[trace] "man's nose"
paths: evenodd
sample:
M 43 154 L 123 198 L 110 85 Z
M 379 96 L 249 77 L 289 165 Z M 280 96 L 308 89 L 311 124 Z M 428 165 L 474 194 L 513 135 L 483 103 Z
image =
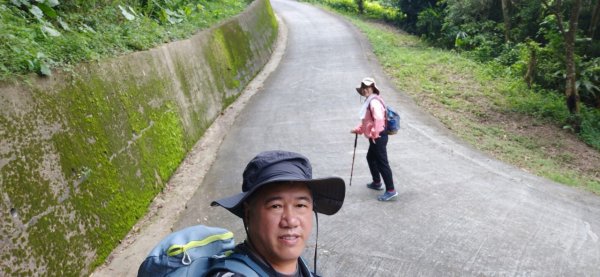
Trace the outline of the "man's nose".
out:
M 299 221 L 297 213 L 291 208 L 285 208 L 283 213 L 281 222 L 280 223 L 282 227 L 287 228 L 293 228 L 298 226 L 300 221 Z

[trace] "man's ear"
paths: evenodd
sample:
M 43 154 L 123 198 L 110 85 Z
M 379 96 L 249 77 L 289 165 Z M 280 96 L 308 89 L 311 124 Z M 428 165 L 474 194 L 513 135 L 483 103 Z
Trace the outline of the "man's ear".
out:
M 243 202 L 242 206 L 243 208 L 243 221 L 247 224 L 249 221 L 250 215 L 248 207 L 248 203 L 247 202 Z

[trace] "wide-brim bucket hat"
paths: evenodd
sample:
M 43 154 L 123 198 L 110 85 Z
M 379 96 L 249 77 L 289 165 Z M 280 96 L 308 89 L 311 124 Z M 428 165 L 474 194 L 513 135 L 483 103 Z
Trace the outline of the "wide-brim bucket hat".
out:
M 378 95 L 380 93 L 378 88 L 377 87 L 374 79 L 370 77 L 365 77 L 361 82 L 360 86 L 356 88 L 356 90 L 360 95 L 361 91 L 361 88 L 364 86 L 369 87 L 369 86 L 373 87 L 373 91 Z
M 243 219 L 243 203 L 255 192 L 262 187 L 268 184 L 278 182 L 301 182 L 307 185 L 313 196 L 313 207 L 316 212 L 328 215 L 332 215 L 339 211 L 343 204 L 345 196 L 345 184 L 342 178 L 336 177 L 332 177 L 312 179 L 312 168 L 308 159 L 304 156 L 300 154 L 292 152 L 276 150 L 261 152 L 250 161 L 243 172 L 242 192 L 235 195 L 211 202 L 211 206 L 221 206 L 228 210 L 239 217 Z

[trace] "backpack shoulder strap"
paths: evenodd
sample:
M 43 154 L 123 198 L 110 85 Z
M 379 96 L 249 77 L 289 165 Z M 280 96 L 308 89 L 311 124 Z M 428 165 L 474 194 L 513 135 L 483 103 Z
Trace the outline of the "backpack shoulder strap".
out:
M 375 100 L 379 101 L 382 105 L 384 110 L 384 119 L 388 118 L 387 117 L 387 107 L 383 99 L 378 95 L 374 94 L 374 98 L 370 101 L 369 102 L 369 107 L 368 109 L 370 113 L 370 102 L 374 100 Z M 385 120 L 386 122 L 387 125 L 387 120 Z
M 210 276 L 211 273 L 222 271 L 228 271 L 238 273 L 243 275 L 247 277 L 253 277 L 270 276 L 261 266 L 254 261 L 248 256 L 243 254 L 235 253 L 225 258 L 219 259 L 208 271 L 204 276 Z
M 299 260 L 299 268 L 303 275 L 304 276 L 316 277 L 320 277 L 320 276 L 311 271 L 310 270 L 305 260 L 301 257 L 297 260 Z
M 375 99 L 376 99 L 384 106 L 384 110 L 386 107 L 386 105 L 383 99 L 384 98 L 382 98 L 378 95 L 375 94 L 373 99 L 371 101 Z M 370 102 L 369 103 L 370 105 Z
M 378 100 L 382 105 L 384 110 L 384 122 L 385 124 L 384 131 L 386 127 L 387 128 L 387 107 L 385 103 L 382 98 L 378 95 L 375 94 L 373 100 L 372 98 L 369 102 L 369 106 L 368 111 L 371 112 L 370 107 L 370 102 L 374 100 Z

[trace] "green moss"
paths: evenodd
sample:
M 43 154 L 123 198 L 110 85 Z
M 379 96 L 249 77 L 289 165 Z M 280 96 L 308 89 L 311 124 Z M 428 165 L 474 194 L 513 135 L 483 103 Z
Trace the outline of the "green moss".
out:
M 252 45 L 251 40 L 236 21 L 231 21 L 220 28 L 213 31 L 209 40 L 209 44 L 204 48 L 204 56 L 210 67 L 213 75 L 220 77 L 213 85 L 217 87 L 218 91 L 222 93 L 222 107 L 225 108 L 235 101 L 242 87 L 246 85 L 255 75 L 263 65 L 254 62 L 259 53 L 263 49 L 252 51 Z M 277 37 L 277 22 L 269 2 L 265 1 L 265 7 L 257 10 L 259 14 L 256 26 L 258 30 L 265 30 L 268 32 L 264 39 L 264 45 L 268 47 L 272 46 Z
M 44 258 L 43 262 L 50 268 L 61 268 L 66 276 L 80 275 L 84 266 L 78 257 L 85 256 L 84 249 L 97 249 L 96 265 L 101 263 L 134 223 L 146 212 L 147 206 L 175 170 L 189 148 L 184 145 L 184 133 L 180 118 L 173 104 L 165 96 L 167 92 L 158 88 L 165 88 L 160 83 L 165 81 L 157 77 L 143 84 L 136 84 L 134 79 L 114 84 L 106 84 L 100 77 L 85 80 L 78 80 L 74 86 L 49 97 L 41 97 L 40 109 L 50 111 L 50 115 L 62 114 L 65 132 L 59 132 L 52 137 L 53 144 L 60 156 L 61 170 L 67 181 L 68 197 L 63 205 L 71 206 L 76 213 L 73 221 L 81 224 L 85 227 L 80 231 L 59 208 L 43 216 L 28 230 L 31 255 Z M 56 197 L 50 194 L 49 184 L 30 167 L 40 167 L 43 146 L 33 144 L 23 150 L 28 152 L 23 161 L 14 161 L 9 164 L 10 169 L 1 172 L 19 172 L 5 178 L 15 185 L 5 188 L 15 205 L 29 207 L 22 212 L 22 220 L 26 222 L 34 215 L 42 214 L 47 207 L 57 206 Z M 155 107 L 149 106 L 147 98 L 165 98 L 162 105 Z M 73 263 L 65 267 L 64 260 Z M 63 238 L 70 233 L 70 241 Z
M 238 95 L 234 95 L 235 96 L 225 97 L 224 101 L 223 99 L 222 109 L 224 109 L 230 105 L 236 100 Z
M 229 91 L 239 92 L 241 84 L 246 84 L 255 74 L 249 74 L 251 67 L 251 62 L 252 52 L 249 45 L 249 39 L 243 31 L 237 22 L 232 21 L 221 28 L 216 29 L 212 32 L 209 45 L 205 49 L 205 57 L 209 64 L 213 75 L 219 77 L 215 84 L 219 91 L 223 94 L 223 98 L 230 97 Z
M 193 128 L 186 128 L 186 134 L 184 144 L 187 149 L 191 147 L 196 143 L 197 138 L 201 137 L 205 130 L 209 126 L 212 121 L 207 117 L 209 105 L 207 101 L 198 102 L 195 98 L 209 92 L 202 91 L 202 89 L 211 90 L 212 88 L 207 85 L 198 85 L 193 82 L 198 80 L 194 75 L 198 73 L 185 60 L 190 58 L 188 57 L 178 57 L 174 60 L 175 68 L 175 72 L 181 89 L 186 98 L 186 103 L 197 103 L 188 109 L 184 109 L 180 107 L 174 107 L 176 108 L 180 108 L 181 112 L 186 113 L 190 116 L 192 122 L 196 123 Z
M 194 71 L 190 68 L 186 67 L 184 62 L 179 59 L 178 58 L 175 62 L 175 72 L 179 82 L 181 90 L 188 99 L 191 99 L 192 91 L 192 84 L 190 83 L 192 79 L 188 76 L 188 73 Z

